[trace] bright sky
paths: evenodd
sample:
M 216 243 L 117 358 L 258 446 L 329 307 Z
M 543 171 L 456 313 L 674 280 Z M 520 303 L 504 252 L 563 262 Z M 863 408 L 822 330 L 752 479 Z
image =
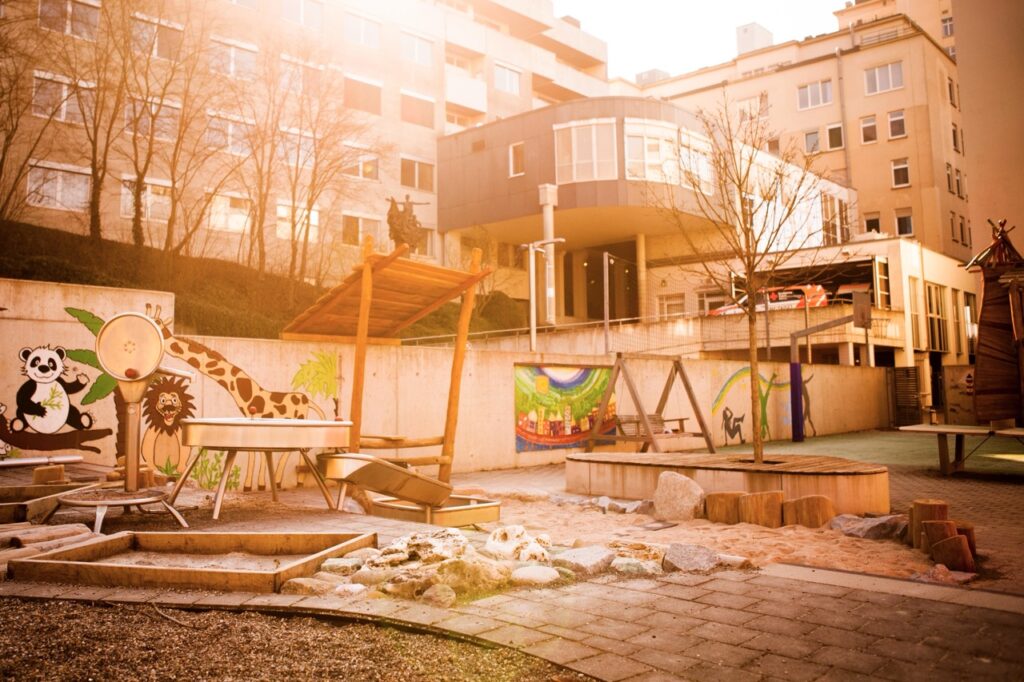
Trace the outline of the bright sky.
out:
M 610 77 L 622 77 L 632 81 L 637 73 L 656 67 L 674 75 L 730 60 L 736 56 L 736 27 L 753 22 L 759 23 L 771 32 L 775 43 L 836 31 L 838 25 L 832 12 L 844 6 L 844 0 L 554 0 L 555 16 L 571 15 L 580 20 L 583 30 L 607 42 Z

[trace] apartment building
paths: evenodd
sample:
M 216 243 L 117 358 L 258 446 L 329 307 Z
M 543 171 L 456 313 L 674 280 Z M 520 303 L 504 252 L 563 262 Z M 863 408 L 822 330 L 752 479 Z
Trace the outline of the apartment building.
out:
M 603 94 L 606 89 L 606 44 L 581 31 L 576 21 L 555 18 L 550 0 L 145 0 L 10 0 L 2 4 L 6 29 L 18 28 L 18 45 L 30 63 L 11 91 L 24 99 L 21 150 L 27 170 L 10 191 L 24 199 L 2 217 L 82 233 L 99 229 L 104 237 L 174 248 L 188 237 L 186 252 L 252 262 L 254 250 L 262 251 L 268 268 L 283 272 L 303 258 L 302 276 L 330 283 L 354 263 L 363 234 L 373 234 L 379 251 L 391 248 L 387 225 L 389 198 L 412 202 L 424 230 L 415 257 L 444 260 L 451 255 L 437 229 L 437 137 L 552 103 Z

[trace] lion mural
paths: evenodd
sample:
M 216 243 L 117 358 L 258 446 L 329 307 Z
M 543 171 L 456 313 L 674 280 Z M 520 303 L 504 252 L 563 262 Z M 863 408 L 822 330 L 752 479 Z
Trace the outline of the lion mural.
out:
M 192 396 L 187 392 L 185 380 L 177 377 L 158 377 L 149 386 L 143 398 L 143 414 L 147 427 L 142 443 L 142 453 L 146 461 L 153 470 L 172 475 L 180 472 L 187 461 L 189 454 L 189 448 L 182 445 L 180 437 L 180 420 L 193 416 L 195 407 Z

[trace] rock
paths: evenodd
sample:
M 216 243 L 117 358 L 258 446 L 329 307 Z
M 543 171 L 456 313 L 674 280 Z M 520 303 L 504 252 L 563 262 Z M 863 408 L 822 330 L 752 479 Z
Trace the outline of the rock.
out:
M 494 561 L 480 556 L 467 556 L 448 560 L 437 565 L 437 582 L 448 585 L 459 595 L 494 590 L 506 585 L 510 573 L 508 569 Z
M 335 583 L 312 578 L 296 578 L 288 581 L 281 587 L 281 594 L 308 595 L 322 595 L 333 591 L 337 587 Z
M 662 574 L 663 570 L 661 563 L 653 560 L 645 560 L 628 557 L 623 557 L 619 556 L 614 559 L 610 566 L 611 570 L 624 575 L 637 576 L 646 576 Z
M 654 498 L 654 517 L 660 520 L 685 521 L 700 517 L 703 513 L 704 490 L 690 478 L 671 471 L 664 471 L 659 476 Z
M 680 571 L 702 573 L 710 572 L 721 564 L 720 556 L 711 549 L 699 545 L 678 543 L 671 543 L 667 549 L 662 564 L 664 571 Z
M 335 584 L 346 584 L 350 583 L 349 577 L 323 571 L 321 571 L 314 574 L 312 578 Z
M 952 585 L 963 585 L 977 577 L 977 573 L 969 573 L 958 571 L 950 571 L 944 564 L 937 564 L 924 573 L 914 573 L 910 579 L 922 582 Z
M 360 569 L 364 563 L 364 559 L 356 557 L 347 557 L 327 559 L 321 564 L 320 571 L 333 574 L 340 576 L 348 576 Z
M 869 539 L 876 539 L 897 538 L 905 534 L 908 523 L 908 517 L 904 514 L 886 515 L 873 518 L 864 518 L 850 514 L 843 514 L 833 517 L 829 523 L 829 528 L 839 531 L 845 535 Z
M 438 577 L 435 569 L 431 568 L 429 570 L 405 572 L 395 575 L 386 582 L 380 585 L 379 589 L 387 594 L 407 599 L 415 599 L 419 597 L 427 590 L 438 582 Z
M 612 504 L 612 500 L 607 496 L 599 496 L 593 503 L 603 511 L 606 512 L 609 510 L 609 506 Z
M 379 556 L 366 560 L 365 565 L 372 568 L 395 567 L 411 558 L 408 553 L 399 549 L 393 548 L 386 548 Z
M 457 596 L 455 591 L 447 585 L 441 584 L 435 584 L 430 587 L 421 595 L 420 600 L 430 604 L 442 608 L 447 608 L 455 603 Z
M 466 553 L 469 544 L 465 536 L 455 528 L 443 528 L 429 533 L 417 533 L 408 537 L 406 544 L 408 553 L 411 559 L 418 560 L 426 564 L 437 563 L 460 556 Z
M 637 508 L 634 512 L 638 514 L 651 515 L 655 514 L 654 513 L 654 504 L 653 500 L 640 500 Z
M 513 571 L 511 575 L 511 581 L 513 585 L 527 585 L 532 586 L 545 585 L 559 580 L 561 576 L 558 570 L 547 566 L 533 565 L 535 566 L 524 566 Z
M 577 576 L 574 571 L 568 568 L 559 566 L 554 566 L 555 569 L 563 580 L 572 581 L 576 580 Z
M 569 544 L 573 548 L 580 548 L 588 546 L 586 541 L 581 538 L 576 538 Z
M 364 594 L 364 593 L 369 594 L 366 586 L 358 584 L 341 584 L 334 589 L 334 593 L 343 596 L 354 596 Z M 377 594 L 381 594 L 379 591 Z
M 375 568 L 365 566 L 349 576 L 350 582 L 370 586 L 378 585 L 388 580 L 396 574 L 395 569 L 379 568 Z
M 615 557 L 615 552 L 605 547 L 593 545 L 576 549 L 570 549 L 554 557 L 553 565 L 568 568 L 578 574 L 587 575 L 595 575 L 608 569 Z
M 511 525 L 495 529 L 489 536 L 483 550 L 485 554 L 496 559 L 512 559 L 522 561 L 549 562 L 550 558 L 543 545 L 528 534 L 522 525 Z M 550 547 L 550 539 L 545 535 L 545 539 Z
M 731 568 L 740 569 L 749 569 L 754 567 L 752 562 L 748 558 L 736 555 L 719 554 L 718 557 L 720 563 Z
M 380 555 L 380 550 L 376 548 L 368 547 L 352 551 L 346 554 L 343 558 L 348 559 L 359 559 L 366 560 Z
M 666 549 L 665 545 L 660 545 L 637 542 L 620 541 L 616 540 L 607 543 L 607 546 L 619 557 L 641 560 L 654 561 L 660 565 L 664 557 Z

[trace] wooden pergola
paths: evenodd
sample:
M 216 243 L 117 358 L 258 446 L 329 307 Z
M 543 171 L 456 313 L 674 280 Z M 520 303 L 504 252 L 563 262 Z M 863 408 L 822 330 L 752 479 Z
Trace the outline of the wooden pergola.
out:
M 358 452 L 362 449 L 393 449 L 441 446 L 440 456 L 381 458 L 407 465 L 439 464 L 438 478 L 446 482 L 450 479 L 457 421 L 461 379 L 476 285 L 493 271 L 489 268 L 481 269 L 481 251 L 473 249 L 469 272 L 462 271 L 404 258 L 409 250 L 408 244 L 400 244 L 389 254 L 374 253 L 372 239 L 368 235 L 364 240 L 362 261 L 345 280 L 328 292 L 286 326 L 281 335 L 282 339 L 355 343 L 355 355 L 352 375 L 350 452 Z M 460 295 L 462 302 L 457 328 L 443 436 L 419 438 L 362 434 L 362 413 L 367 345 L 372 344 L 399 345 L 398 333 Z

